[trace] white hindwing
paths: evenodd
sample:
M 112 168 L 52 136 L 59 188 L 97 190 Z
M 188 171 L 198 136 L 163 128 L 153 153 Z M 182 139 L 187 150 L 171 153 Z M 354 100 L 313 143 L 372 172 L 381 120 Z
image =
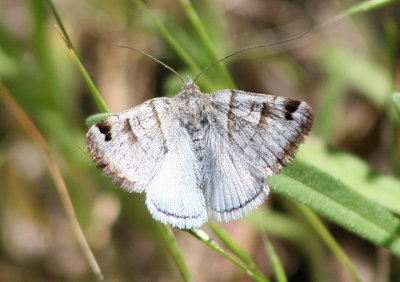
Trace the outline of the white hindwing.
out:
M 205 201 L 203 193 L 200 189 L 199 180 L 200 169 L 192 148 L 190 139 L 186 131 L 181 128 L 177 128 L 176 142 L 171 145 L 162 163 L 161 167 L 158 171 L 147 190 L 146 197 L 146 204 L 153 217 L 159 221 L 181 229 L 197 229 L 203 225 L 207 220 L 207 215 Z
M 265 181 L 265 176 L 263 172 L 242 158 L 228 146 L 228 144 L 221 138 L 219 133 L 212 127 L 210 127 L 207 143 L 207 153 L 203 162 L 203 169 L 204 173 L 203 180 L 203 184 L 208 211 L 209 216 L 219 221 L 228 221 L 238 219 L 257 207 L 262 204 L 268 194 L 269 189 Z

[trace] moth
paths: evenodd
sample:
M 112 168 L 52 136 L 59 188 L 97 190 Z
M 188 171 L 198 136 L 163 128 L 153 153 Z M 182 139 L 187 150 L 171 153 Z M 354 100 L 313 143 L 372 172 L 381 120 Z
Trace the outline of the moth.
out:
M 269 192 L 267 177 L 277 173 L 292 160 L 299 145 L 311 129 L 313 122 L 313 111 L 307 103 L 289 98 L 248 92 L 237 90 L 221 90 L 208 94 L 203 94 L 193 80 L 187 76 L 180 92 L 174 98 L 155 98 L 131 109 L 111 116 L 91 127 L 86 136 L 86 145 L 89 154 L 97 166 L 116 184 L 129 192 L 146 193 L 146 205 L 154 219 L 180 229 L 198 229 L 210 219 L 223 222 L 239 219 L 263 203 Z

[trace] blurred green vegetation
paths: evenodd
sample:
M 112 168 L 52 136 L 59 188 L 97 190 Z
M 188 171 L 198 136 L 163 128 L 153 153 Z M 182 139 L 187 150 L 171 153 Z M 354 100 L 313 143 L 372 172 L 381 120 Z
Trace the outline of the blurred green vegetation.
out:
M 171 66 L 182 75 L 194 76 L 207 66 L 238 49 L 252 45 L 273 43 L 311 30 L 306 35 L 291 42 L 239 54 L 217 65 L 202 75 L 198 82 L 204 93 L 228 87 L 307 100 L 316 113 L 313 135 L 301 148 L 296 161 L 282 175 L 274 176 L 269 182 L 273 191 L 266 204 L 243 220 L 222 225 L 226 230 L 215 224 L 203 229 L 238 258 L 236 266 L 186 232 L 174 230 L 180 251 L 194 281 L 244 281 L 249 278 L 239 267 L 255 272 L 254 280 L 263 281 L 326 281 L 396 281 L 400 279 L 399 263 L 400 247 L 400 155 L 399 98 L 399 3 L 394 1 L 365 1 L 360 4 L 347 1 L 187 1 L 60 1 L 53 1 L 78 56 L 74 59 L 55 25 L 56 21 L 47 1 L 29 0 L 24 1 L 2 0 L 0 4 L 0 80 L 42 133 L 55 156 L 63 174 L 79 221 L 107 281 L 176 281 L 182 279 L 174 262 L 168 255 L 169 237 L 164 236 L 145 208 L 143 195 L 130 195 L 114 186 L 95 168 L 85 152 L 85 118 L 106 109 L 99 109 L 87 80 L 74 63 L 81 63 L 97 87 L 110 111 L 118 112 L 157 96 L 175 96 L 181 85 L 179 78 L 146 56 L 117 47 L 122 44 L 143 50 Z M 0 99 L 0 281 L 93 281 L 94 277 L 86 263 L 70 228 L 70 224 L 46 166 L 44 155 L 21 126 L 4 101 Z M 325 224 L 304 204 L 328 220 Z M 269 238 L 264 249 L 265 235 Z

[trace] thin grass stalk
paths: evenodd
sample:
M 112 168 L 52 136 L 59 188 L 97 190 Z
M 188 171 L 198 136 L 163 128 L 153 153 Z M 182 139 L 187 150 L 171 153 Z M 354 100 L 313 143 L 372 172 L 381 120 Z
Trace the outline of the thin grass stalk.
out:
M 220 57 L 215 49 L 211 39 L 205 29 L 205 28 L 192 4 L 189 0 L 180 0 L 182 6 L 183 6 L 184 10 L 188 17 L 194 29 L 198 35 L 203 44 L 205 48 L 204 49 L 208 54 L 214 61 L 219 61 Z M 216 65 L 219 70 L 230 88 L 236 88 L 235 84 L 226 68 L 225 64 L 222 62 Z
M 351 261 L 343 250 L 318 217 L 312 210 L 302 205 L 298 205 L 299 208 L 303 215 L 307 220 L 308 223 L 313 227 L 316 232 L 325 243 L 332 252 L 337 259 L 348 272 L 353 280 L 354 281 L 359 282 L 363 281 L 353 265 Z
M 71 41 L 69 36 L 55 7 L 52 0 L 46 0 L 49 6 L 52 13 L 55 18 L 58 25 L 58 29 L 60 32 L 60 34 L 66 45 L 71 56 L 73 61 L 78 68 L 78 69 L 86 83 L 88 87 L 90 93 L 93 99 L 101 112 L 107 112 L 109 111 L 107 106 L 89 75 L 80 60 Z
M 217 224 L 211 222 L 208 224 L 211 229 L 228 249 L 233 253 L 246 264 L 248 268 L 250 268 L 253 272 L 258 274 L 258 275 L 267 279 L 260 269 L 258 267 L 256 264 L 247 254 L 233 239 L 226 231 Z
M 51 10 L 60 28 L 60 34 L 66 44 L 70 54 L 74 62 L 78 68 L 86 83 L 92 95 L 92 97 L 96 103 L 100 111 L 104 113 L 108 113 L 109 111 L 107 106 L 89 75 L 80 60 L 76 53 L 71 41 L 58 13 L 54 5 L 51 0 L 47 0 Z M 168 226 L 164 228 L 159 228 L 161 234 L 165 240 L 166 245 L 168 250 L 175 262 L 181 274 L 184 281 L 192 281 L 190 274 L 183 259 L 181 255 L 174 236 L 172 232 Z M 100 115 L 102 119 L 109 114 L 105 115 Z M 96 118 L 100 116 L 97 114 Z
M 393 93 L 391 98 L 392 102 L 393 105 L 396 111 L 400 118 L 400 92 L 396 92 L 394 93 Z
M 288 281 L 285 273 L 284 268 L 274 248 L 268 239 L 268 238 L 265 237 L 264 241 L 264 245 L 272 267 L 274 271 L 275 277 L 277 282 L 286 282 Z
M 66 185 L 59 167 L 53 154 L 52 153 L 48 144 L 41 133 L 36 127 L 29 117 L 16 102 L 9 93 L 0 80 L 0 92 L 7 107 L 15 116 L 22 126 L 42 150 L 46 160 L 47 165 L 66 213 L 74 235 L 79 245 L 90 268 L 99 281 L 104 279 L 102 272 L 91 250 L 79 223 Z
M 182 279 L 186 282 L 190 282 L 193 280 L 191 275 L 187 267 L 183 257 L 180 251 L 174 235 L 172 230 L 169 226 L 156 222 L 156 224 L 160 232 L 160 233 L 164 240 L 168 249 L 169 253 L 174 261 L 181 275 Z
M 254 280 L 260 282 L 269 282 L 268 278 L 261 276 L 260 275 L 256 273 L 246 265 L 245 265 L 240 261 L 234 257 L 223 250 L 215 241 L 210 238 L 210 236 L 203 231 L 201 230 L 189 230 L 187 231 L 207 246 L 227 259 L 237 266 L 239 268 L 247 275 Z
M 181 46 L 178 42 L 168 30 L 164 27 L 160 21 L 158 21 L 141 0 L 132 0 L 148 18 L 150 18 L 160 34 L 164 39 L 170 46 L 173 51 L 195 72 L 198 73 L 202 70 L 197 64 L 191 57 Z M 213 85 L 211 81 L 206 77 L 204 77 L 203 82 L 209 89 L 213 89 Z
M 348 8 L 338 15 L 329 20 L 328 20 L 321 24 L 321 26 L 323 25 L 327 25 L 340 20 L 346 17 L 351 16 L 358 14 L 363 13 L 377 9 L 396 1 L 397 0 L 368 0 L 354 5 L 349 8 Z

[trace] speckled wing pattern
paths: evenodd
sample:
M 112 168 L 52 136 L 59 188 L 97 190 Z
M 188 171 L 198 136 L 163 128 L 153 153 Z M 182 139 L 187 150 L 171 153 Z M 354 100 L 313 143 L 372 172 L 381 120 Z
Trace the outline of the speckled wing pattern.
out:
M 218 221 L 228 221 L 238 219 L 261 204 L 269 192 L 265 177 L 279 172 L 286 164 L 292 160 L 299 144 L 303 141 L 304 137 L 311 129 L 313 118 L 311 108 L 304 102 L 282 97 L 247 92 L 235 90 L 221 90 L 210 95 L 208 110 L 208 114 L 211 126 L 209 138 L 213 140 L 208 143 L 209 152 L 207 164 L 209 168 L 204 170 L 212 172 L 206 175 L 205 195 L 210 215 Z
M 130 192 L 147 192 L 146 205 L 155 219 L 179 228 L 190 228 L 203 225 L 207 220 L 204 197 L 197 184 L 199 171 L 193 152 L 190 147 L 190 140 L 186 131 L 179 126 L 179 121 L 176 115 L 177 108 L 173 105 L 174 100 L 166 98 L 154 98 L 132 109 L 111 116 L 90 128 L 86 137 L 87 150 L 97 166 L 115 183 Z
M 160 222 L 182 229 L 198 229 L 211 218 L 219 221 L 227 221 L 239 219 L 262 203 L 270 191 L 265 178 L 280 171 L 293 158 L 297 148 L 312 127 L 313 117 L 311 108 L 304 102 L 282 97 L 247 92 L 236 90 L 221 90 L 208 95 L 201 93 L 196 84 L 189 78 L 179 94 L 173 98 L 158 98 L 152 99 L 132 109 L 111 116 L 90 128 L 87 134 L 87 149 L 97 166 L 118 185 L 131 192 L 146 192 L 146 204 L 153 217 Z

